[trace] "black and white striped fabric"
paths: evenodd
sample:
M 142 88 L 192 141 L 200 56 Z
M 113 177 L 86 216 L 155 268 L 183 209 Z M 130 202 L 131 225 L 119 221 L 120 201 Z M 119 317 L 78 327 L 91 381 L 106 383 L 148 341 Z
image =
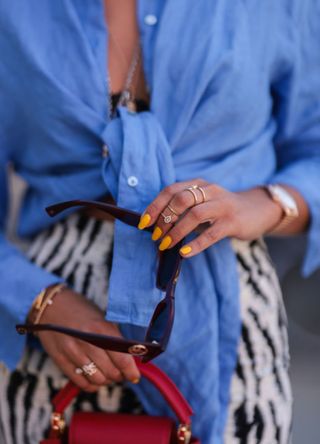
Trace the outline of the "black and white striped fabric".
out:
M 287 331 L 287 320 L 278 279 L 265 245 L 262 241 L 244 242 L 233 239 L 232 244 L 237 256 L 240 285 L 240 291 L 242 330 L 238 351 L 238 359 L 231 386 L 231 398 L 225 436 L 225 444 L 291 444 L 292 398 L 290 382 L 288 374 L 289 368 L 289 357 Z
M 242 335 L 240 340 L 237 366 L 232 381 L 229 411 L 225 434 L 225 444 L 290 444 L 292 400 L 288 371 L 289 362 L 285 311 L 277 278 L 263 241 L 245 242 L 233 240 L 232 244 L 237 256 L 239 273 L 242 323 Z M 111 222 L 91 219 L 82 214 L 74 214 L 39 234 L 32 242 L 27 253 L 30 259 L 45 269 L 65 278 L 69 285 L 97 304 L 104 311 L 106 307 L 106 297 L 112 258 L 113 226 Z M 65 378 L 49 357 L 43 351 L 28 347 L 19 367 L 11 373 L 2 365 L 0 369 L 0 444 L 38 444 L 48 428 L 51 410 L 50 399 L 65 383 Z M 119 383 L 100 389 L 97 394 L 82 394 L 68 411 L 67 420 L 74 410 L 141 413 L 143 408 L 131 389 Z

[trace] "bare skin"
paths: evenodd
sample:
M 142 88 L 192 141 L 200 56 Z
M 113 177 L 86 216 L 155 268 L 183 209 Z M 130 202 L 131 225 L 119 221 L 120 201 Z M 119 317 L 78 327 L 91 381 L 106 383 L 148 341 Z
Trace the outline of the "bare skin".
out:
M 253 240 L 267 233 L 279 223 L 283 216 L 283 211 L 280 205 L 272 200 L 266 191 L 260 187 L 241 192 L 231 192 L 215 184 L 209 183 L 201 179 L 195 179 L 190 181 L 177 183 L 165 188 L 147 208 L 144 213 L 150 215 L 149 225 L 155 224 L 162 231 L 159 241 L 169 236 L 171 241 L 167 248 L 171 248 L 184 237 L 196 229 L 199 225 L 207 223 L 199 236 L 187 245 L 192 249 L 186 254 L 180 253 L 185 257 L 192 257 L 225 237 L 233 237 L 243 240 Z M 295 198 L 299 211 L 299 217 L 283 230 L 282 235 L 296 234 L 305 230 L 309 220 L 309 212 L 307 204 L 301 195 L 294 189 L 285 185 L 281 185 Z M 194 206 L 194 198 L 192 194 L 184 189 L 193 185 L 199 185 L 205 190 L 206 202 Z M 173 224 L 166 224 L 161 213 L 170 214 L 170 210 L 166 208 L 168 204 L 182 217 L 173 215 Z M 195 190 L 200 203 L 203 198 L 199 190 Z
M 89 391 L 95 391 L 102 385 L 107 385 L 114 381 L 121 381 L 125 379 L 136 383 L 140 375 L 132 356 L 122 353 L 105 351 L 91 345 L 68 336 L 52 332 L 40 332 L 38 335 L 43 347 L 63 372 L 77 385 L 84 390 Z M 118 328 L 115 324 L 105 321 L 103 312 L 83 296 L 69 289 L 65 289 L 55 297 L 52 305 L 45 310 L 41 319 L 41 323 L 50 323 L 63 325 L 83 331 L 103 334 L 113 336 L 121 336 Z M 77 375 L 74 369 L 92 361 L 95 363 L 98 369 L 97 373 L 91 376 Z
M 168 248 L 172 247 L 183 237 L 205 222 L 210 220 L 210 225 L 194 240 L 190 242 L 191 252 L 183 256 L 188 257 L 194 256 L 226 236 L 247 240 L 256 239 L 267 232 L 281 220 L 283 210 L 261 189 L 252 189 L 244 192 L 234 193 L 200 179 L 196 179 L 186 182 L 173 184 L 162 191 L 143 213 L 151 215 L 148 225 L 155 223 L 162 231 L 159 241 L 169 234 L 172 240 Z M 127 380 L 136 381 L 140 375 L 132 357 L 126 354 L 104 351 L 78 340 L 54 332 L 43 332 L 38 335 L 43 347 L 60 368 L 73 382 L 86 391 L 96 391 L 100 386 L 115 381 Z M 135 15 L 136 7 L 135 0 L 126 0 L 125 5 L 117 0 L 105 0 L 106 19 L 110 30 L 108 68 L 110 73 L 112 90 L 117 93 L 123 88 L 133 52 L 136 47 L 139 32 Z M 58 324 L 85 331 L 117 336 L 121 335 L 117 326 L 105 320 L 104 313 L 83 296 L 69 289 L 64 289 L 55 297 L 53 305 L 44 310 L 41 322 Z M 295 189 L 284 186 L 296 200 L 300 214 L 298 219 L 287 228 L 284 234 L 294 234 L 304 230 L 309 220 L 309 213 L 307 205 L 303 198 Z M 208 201 L 192 208 L 194 201 L 191 193 L 183 190 L 187 187 L 196 184 L 203 186 Z M 185 213 L 175 225 L 164 223 L 161 214 L 169 203 L 180 214 Z M 147 98 L 147 91 L 143 77 L 141 63 L 136 75 L 136 97 Z M 75 368 L 86 364 L 93 360 L 98 368 L 98 372 L 92 376 L 76 375 Z M 197 191 L 200 202 L 201 194 Z

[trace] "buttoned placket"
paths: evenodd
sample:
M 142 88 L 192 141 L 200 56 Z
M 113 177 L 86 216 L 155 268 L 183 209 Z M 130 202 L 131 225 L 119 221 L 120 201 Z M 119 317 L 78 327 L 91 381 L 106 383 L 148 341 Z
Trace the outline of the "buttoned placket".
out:
M 158 11 L 159 5 L 156 0 L 152 0 L 147 2 L 141 1 L 138 2 L 138 22 L 141 38 L 141 43 L 143 54 L 143 61 L 146 80 L 148 85 L 150 85 L 151 77 L 151 65 L 152 63 L 151 44 L 158 22 Z M 139 183 L 139 179 L 132 170 L 132 174 L 127 177 L 127 185 L 132 188 L 136 188 Z M 107 161 L 110 154 L 108 145 L 104 142 L 101 149 L 101 155 L 104 160 Z

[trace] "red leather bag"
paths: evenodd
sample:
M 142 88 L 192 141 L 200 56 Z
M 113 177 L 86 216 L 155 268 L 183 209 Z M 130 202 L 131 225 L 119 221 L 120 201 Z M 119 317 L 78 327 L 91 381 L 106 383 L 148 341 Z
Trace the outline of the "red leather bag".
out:
M 78 412 L 73 415 L 68 429 L 66 428 L 63 413 L 70 403 L 79 393 L 80 389 L 70 382 L 55 396 L 52 402 L 53 408 L 49 438 L 42 440 L 40 444 L 169 444 L 200 444 L 199 440 L 192 436 L 191 429 L 191 417 L 193 413 L 191 408 L 181 393 L 170 378 L 162 371 L 152 363 L 143 364 L 137 359 L 135 360 L 142 376 L 147 378 L 161 393 L 175 413 L 181 424 L 177 427 L 173 419 L 166 417 L 156 417 L 144 415 L 133 415 L 110 413 Z

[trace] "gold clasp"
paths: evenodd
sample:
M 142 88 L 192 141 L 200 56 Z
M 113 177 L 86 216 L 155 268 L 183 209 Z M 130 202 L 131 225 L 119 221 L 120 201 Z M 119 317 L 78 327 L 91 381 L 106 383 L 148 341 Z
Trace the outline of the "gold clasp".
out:
M 142 344 L 136 344 L 130 347 L 129 346 L 128 352 L 133 355 L 136 356 L 142 356 L 148 353 L 148 350 L 146 346 Z
M 53 430 L 59 431 L 60 434 L 63 434 L 66 424 L 65 420 L 62 414 L 54 412 L 51 416 L 51 426 Z
M 192 435 L 191 428 L 191 426 L 187 424 L 181 424 L 178 426 L 177 435 L 178 441 L 179 443 L 188 444 L 190 443 Z

